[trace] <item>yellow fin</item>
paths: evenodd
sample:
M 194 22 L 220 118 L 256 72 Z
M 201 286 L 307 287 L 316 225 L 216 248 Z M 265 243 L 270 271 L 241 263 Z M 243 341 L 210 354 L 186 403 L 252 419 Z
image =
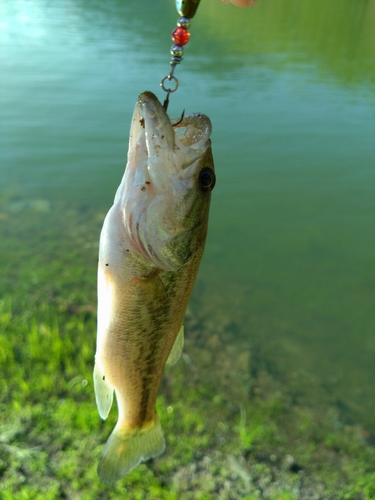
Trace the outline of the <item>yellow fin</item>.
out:
M 173 346 L 171 351 L 166 362 L 167 365 L 173 365 L 177 362 L 181 355 L 183 349 L 184 343 L 184 324 L 183 324 L 180 329 Z
M 101 372 L 97 364 L 95 364 L 93 376 L 96 401 L 97 406 L 100 417 L 104 420 L 106 419 L 108 415 L 112 405 L 113 399 L 113 390 L 107 382 L 106 382 L 104 373 Z
M 103 451 L 101 459 L 98 466 L 98 476 L 103 483 L 109 484 L 113 483 L 130 472 L 135 467 L 141 462 L 158 456 L 165 451 L 165 440 L 158 416 L 156 416 L 155 421 L 146 427 L 134 430 L 125 431 L 117 424 L 109 438 Z

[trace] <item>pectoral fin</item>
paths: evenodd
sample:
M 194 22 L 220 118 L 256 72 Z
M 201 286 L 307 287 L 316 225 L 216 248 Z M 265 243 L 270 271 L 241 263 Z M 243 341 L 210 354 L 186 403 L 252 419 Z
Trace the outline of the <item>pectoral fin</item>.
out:
M 100 417 L 104 420 L 106 419 L 108 415 L 112 405 L 113 399 L 113 390 L 107 382 L 106 383 L 104 372 L 103 374 L 96 363 L 94 369 L 93 377 L 94 381 L 94 386 L 97 406 Z
M 177 362 L 181 355 L 184 344 L 184 325 L 182 325 L 177 336 L 171 351 L 168 358 L 166 362 L 167 365 L 173 365 Z

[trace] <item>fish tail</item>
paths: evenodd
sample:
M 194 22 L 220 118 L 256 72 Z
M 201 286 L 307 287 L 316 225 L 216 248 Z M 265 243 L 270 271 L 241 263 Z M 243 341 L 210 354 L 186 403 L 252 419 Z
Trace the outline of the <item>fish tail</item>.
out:
M 113 483 L 130 472 L 135 467 L 141 462 L 158 456 L 164 452 L 165 448 L 165 440 L 158 416 L 156 415 L 155 420 L 142 428 L 125 430 L 117 424 L 109 438 L 103 451 L 98 467 L 98 476 L 103 483 L 109 484 Z

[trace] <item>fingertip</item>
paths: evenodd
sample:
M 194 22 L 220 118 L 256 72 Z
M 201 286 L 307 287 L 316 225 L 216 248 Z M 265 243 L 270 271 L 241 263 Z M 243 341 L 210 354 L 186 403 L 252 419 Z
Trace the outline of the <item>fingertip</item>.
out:
M 254 7 L 258 0 L 229 0 L 232 4 L 238 7 Z

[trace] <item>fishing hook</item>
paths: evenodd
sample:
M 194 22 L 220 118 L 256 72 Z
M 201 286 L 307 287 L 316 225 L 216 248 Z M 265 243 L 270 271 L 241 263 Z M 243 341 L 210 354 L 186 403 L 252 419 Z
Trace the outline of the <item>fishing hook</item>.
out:
M 172 124 L 173 127 L 175 127 L 179 125 L 183 120 L 185 112 L 185 110 L 183 110 L 180 118 L 177 122 Z

